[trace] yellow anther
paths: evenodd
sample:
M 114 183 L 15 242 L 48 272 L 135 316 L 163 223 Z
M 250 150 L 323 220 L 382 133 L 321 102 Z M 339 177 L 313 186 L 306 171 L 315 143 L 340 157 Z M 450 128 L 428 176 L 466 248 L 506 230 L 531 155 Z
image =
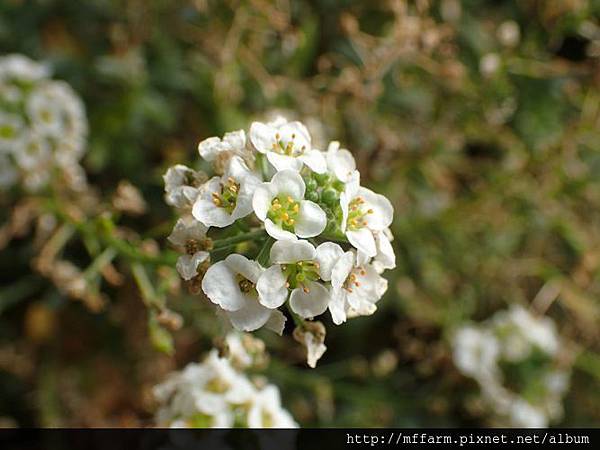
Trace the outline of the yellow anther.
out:
M 275 210 L 277 210 L 281 208 L 281 204 L 277 203 L 273 205 L 272 204 L 272 209 Z
M 373 214 L 374 213 L 373 209 L 370 209 L 366 212 L 369 214 Z
M 293 208 L 293 212 L 296 213 L 300 212 L 299 211 L 299 204 L 295 204 Z
M 363 277 L 364 276 L 366 275 L 366 271 L 365 270 L 361 268 L 360 273 Z
M 289 203 L 293 203 L 294 201 L 291 196 L 287 196 L 287 202 Z
M 283 221 L 287 221 L 289 220 L 289 216 L 287 212 L 284 212 L 282 215 L 282 217 Z
M 286 223 L 291 226 L 295 224 L 295 220 L 291 218 L 286 222 Z

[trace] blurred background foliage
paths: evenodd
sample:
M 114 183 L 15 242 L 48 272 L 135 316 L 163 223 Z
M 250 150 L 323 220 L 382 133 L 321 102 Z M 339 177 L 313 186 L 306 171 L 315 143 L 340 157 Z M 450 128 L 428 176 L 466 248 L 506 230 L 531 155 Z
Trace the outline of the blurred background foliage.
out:
M 52 65 L 56 78 L 68 81 L 85 101 L 91 132 L 84 166 L 92 182 L 106 199 L 124 178 L 140 189 L 149 207 L 143 216 L 127 220 L 127 226 L 163 247 L 175 215 L 163 202 L 162 174 L 172 163 L 198 164 L 196 145 L 201 139 L 239 128 L 278 112 L 305 121 L 321 149 L 333 138 L 355 153 L 364 183 L 389 197 L 395 206 L 394 234 L 398 268 L 389 273 L 390 288 L 375 316 L 354 319 L 340 328 L 328 323 L 327 352 L 315 371 L 304 366 L 302 351 L 292 338 L 263 334 L 272 355 L 267 376 L 281 388 L 285 404 L 303 426 L 479 426 L 491 423 L 476 396 L 478 386 L 453 368 L 448 336 L 464 320 L 482 320 L 511 303 L 521 303 L 552 316 L 577 357 L 563 426 L 600 425 L 600 0 L 499 1 L 287 0 L 3 0 L 0 4 L 0 53 L 22 53 Z M 220 331 L 205 299 L 175 289 L 168 300 L 171 307 L 183 315 L 185 326 L 175 334 L 174 355 L 159 354 L 149 343 L 145 309 L 135 284 L 127 279 L 117 287 L 106 287 L 110 303 L 99 313 L 69 300 L 30 268 L 31 248 L 26 234 L 0 253 L 0 413 L 2 424 L 106 426 L 150 425 L 153 406 L 148 390 L 168 371 L 200 358 Z M 12 204 L 3 198 L 2 221 L 7 219 Z

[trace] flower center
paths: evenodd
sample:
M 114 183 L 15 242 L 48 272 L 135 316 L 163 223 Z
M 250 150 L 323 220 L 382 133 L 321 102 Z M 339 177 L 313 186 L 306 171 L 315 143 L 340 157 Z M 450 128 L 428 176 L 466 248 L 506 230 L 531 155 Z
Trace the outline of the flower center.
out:
M 230 387 L 228 383 L 221 379 L 217 377 L 216 377 L 211 380 L 205 385 L 205 390 L 209 392 L 214 393 L 221 394 L 227 391 Z
M 282 227 L 284 230 L 294 232 L 294 227 L 299 213 L 300 203 L 296 201 L 290 196 L 278 196 L 272 200 L 270 208 L 267 215 L 272 221 Z
M 320 278 L 319 271 L 319 264 L 314 261 L 307 260 L 305 261 L 299 261 L 295 263 L 282 265 L 282 270 L 287 280 L 286 287 L 294 289 L 299 287 L 303 289 L 306 294 L 309 290 L 306 284 L 311 281 L 315 281 Z
M 213 423 L 213 417 L 207 414 L 201 413 L 197 413 L 190 417 L 187 421 L 187 425 L 192 428 L 210 428 Z
M 286 142 L 281 139 L 281 135 L 277 132 L 275 136 L 275 141 L 272 145 L 272 150 L 279 154 L 295 157 L 301 156 L 304 152 L 307 146 L 303 145 L 298 149 L 298 145 L 294 141 L 296 137 L 295 133 L 291 135 L 291 140 Z
M 14 127 L 9 124 L 2 124 L 4 125 L 0 125 L 0 137 L 7 139 L 13 138 L 16 134 L 16 131 Z
M 236 206 L 237 202 L 237 198 L 240 186 L 232 177 L 229 177 L 225 183 L 221 183 L 221 192 L 212 192 L 212 200 L 214 204 L 218 207 L 223 208 L 231 215 Z
M 239 274 L 237 274 L 236 278 L 241 292 L 248 295 L 254 296 L 258 296 L 255 283 L 254 283 L 246 278 Z
M 342 285 L 342 288 L 346 290 L 347 292 L 352 293 L 353 289 L 361 287 L 361 282 L 359 281 L 359 277 L 363 277 L 367 274 L 363 267 L 358 267 L 353 269 Z
M 363 206 L 365 202 L 361 197 L 356 197 L 349 203 L 348 222 L 348 227 L 351 231 L 355 231 L 367 226 L 367 222 L 364 217 L 368 214 L 373 214 L 373 209 L 364 210 Z

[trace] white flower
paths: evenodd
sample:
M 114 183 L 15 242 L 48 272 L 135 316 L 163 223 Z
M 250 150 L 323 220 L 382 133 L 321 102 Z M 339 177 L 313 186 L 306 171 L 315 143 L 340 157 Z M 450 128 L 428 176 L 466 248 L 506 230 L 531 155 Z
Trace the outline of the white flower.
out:
M 177 208 L 184 209 L 191 209 L 199 193 L 199 187 L 206 181 L 206 177 L 204 173 L 196 171 L 183 165 L 179 164 L 169 168 L 163 177 L 165 184 L 165 199 L 166 203 Z
M 305 126 L 299 122 L 288 122 L 284 119 L 280 118 L 275 121 L 266 124 L 259 122 L 253 122 L 250 129 L 250 140 L 258 152 L 265 154 L 269 162 L 274 166 L 277 171 L 286 170 L 300 171 L 304 164 L 317 173 L 324 173 L 328 167 L 324 155 L 319 151 L 311 148 L 311 137 Z
M 516 427 L 531 428 L 544 428 L 548 426 L 548 418 L 544 412 L 539 408 L 535 407 L 523 399 L 519 398 L 516 398 L 511 405 L 509 415 L 512 425 Z
M 264 326 L 271 317 L 273 311 L 264 305 L 260 297 L 260 293 L 257 289 L 257 283 L 264 270 L 256 261 L 252 261 L 239 254 L 231 254 L 224 260 L 216 263 L 209 268 L 202 281 L 202 289 L 209 299 L 224 310 L 234 328 L 243 331 L 253 331 Z
M 27 57 L 19 54 L 11 54 L 1 57 L 0 58 L 0 80 L 17 80 L 29 82 L 37 81 L 47 77 L 51 74 L 46 66 L 33 61 Z
M 496 337 L 490 333 L 473 326 L 467 325 L 457 330 L 453 338 L 453 354 L 454 362 L 459 370 L 463 373 L 474 378 L 488 383 L 498 378 L 498 370 L 497 363 L 500 353 L 500 345 Z
M 14 155 L 16 161 L 19 167 L 26 170 L 36 169 L 43 169 L 43 166 L 51 163 L 51 148 L 49 142 L 34 132 L 28 134 L 24 138 L 20 149 Z
M 295 428 L 299 426 L 293 419 L 289 412 L 282 408 L 279 390 L 274 385 L 268 385 L 256 394 L 252 402 L 248 415 L 248 428 Z
M 338 141 L 334 141 L 329 144 L 326 155 L 328 170 L 336 176 L 336 178 L 345 183 L 351 180 L 353 174 L 356 170 L 356 163 L 352 154 L 346 149 L 340 149 L 340 144 Z
M 188 216 L 185 216 L 177 221 L 172 232 L 167 239 L 174 245 L 186 253 L 179 257 L 176 266 L 179 273 L 184 280 L 190 280 L 198 275 L 198 267 L 209 258 L 210 254 L 205 250 L 207 243 L 206 232 L 208 228 L 201 223 Z
M 252 155 L 246 148 L 246 138 L 244 130 L 240 130 L 226 133 L 222 139 L 217 137 L 211 137 L 204 140 L 199 143 L 198 148 L 199 153 L 202 158 L 209 162 L 215 162 L 217 159 L 222 158 L 228 159 L 231 157 L 236 155 L 246 160 Z
M 19 144 L 24 126 L 23 121 L 20 117 L 14 114 L 7 113 L 0 111 L 0 153 L 15 153 L 17 145 Z
M 236 220 L 244 217 L 252 212 L 252 197 L 260 181 L 253 172 L 251 172 L 240 157 L 235 156 L 230 159 L 227 171 L 222 177 L 213 177 L 203 186 L 194 204 L 192 212 L 195 218 L 207 226 L 224 227 L 230 225 Z
M 377 303 L 387 290 L 388 284 L 386 279 L 381 277 L 372 264 L 358 264 L 355 253 L 350 251 L 340 254 L 338 250 L 339 257 L 331 270 L 331 298 L 329 309 L 334 323 L 338 325 L 346 321 L 347 317 L 370 315 L 375 312 Z M 321 265 L 322 259 L 319 259 Z
M 0 153 L 0 188 L 4 189 L 9 187 L 13 185 L 17 181 L 18 177 L 18 173 L 12 162 L 8 156 L 4 154 Z
M 288 241 L 276 241 L 271 248 L 270 259 L 273 265 L 264 272 L 259 278 L 256 286 L 261 304 L 268 308 L 279 308 L 290 296 L 290 306 L 292 310 L 303 318 L 312 318 L 321 314 L 327 309 L 330 297 L 327 288 L 317 281 L 320 277 L 319 272 L 319 265 L 315 262 L 316 251 L 313 245 L 304 240 Z
M 256 190 L 252 202 L 254 211 L 260 220 L 264 221 L 266 232 L 275 239 L 295 240 L 297 236 L 303 238 L 307 238 L 316 236 L 323 232 L 327 223 L 327 218 L 325 213 L 315 202 L 304 200 L 305 184 L 302 178 L 297 172 L 289 170 L 282 170 L 274 175 L 271 182 L 262 183 Z
M 237 373 L 226 359 L 218 357 L 216 351 L 212 351 L 201 364 L 189 364 L 183 371 L 174 373 L 164 382 L 154 388 L 154 396 L 163 404 L 157 415 L 157 423 L 179 426 L 185 425 L 190 426 L 231 427 L 234 421 L 233 408 L 237 405 L 242 405 L 253 400 L 255 393 L 255 389 L 248 379 Z
M 387 198 L 368 189 L 360 186 L 358 175 L 356 171 L 346 185 L 345 191 L 340 195 L 340 204 L 343 212 L 342 227 L 350 243 L 367 257 L 375 257 L 378 253 L 377 244 L 374 233 L 385 230 L 390 226 L 393 219 L 393 207 Z

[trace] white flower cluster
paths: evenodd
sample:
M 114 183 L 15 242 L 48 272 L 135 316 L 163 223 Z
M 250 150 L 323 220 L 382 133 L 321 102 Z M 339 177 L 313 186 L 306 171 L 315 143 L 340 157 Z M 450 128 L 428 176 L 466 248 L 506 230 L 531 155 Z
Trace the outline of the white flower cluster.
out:
M 208 179 L 201 173 L 181 165 L 171 167 L 164 176 L 167 203 L 181 210 L 183 214 L 169 239 L 184 252 L 177 265 L 180 275 L 187 280 L 202 278 L 202 289 L 208 298 L 220 308 L 237 330 L 252 331 L 265 326 L 281 333 L 286 318 L 279 308 L 285 305 L 301 319 L 312 319 L 328 311 L 336 325 L 352 317 L 372 314 L 387 288 L 387 282 L 380 273 L 396 266 L 389 228 L 393 218 L 393 207 L 387 198 L 360 185 L 360 178 L 353 155 L 336 142 L 330 143 L 326 152 L 313 148 L 308 130 L 302 123 L 278 118 L 270 123 L 252 122 L 248 140 L 243 130 L 228 133 L 222 138 L 212 137 L 199 143 L 200 156 L 211 164 L 217 176 Z M 260 223 L 263 230 L 275 241 L 265 257 L 252 260 L 241 254 L 234 253 L 208 267 L 210 246 L 205 235 L 210 227 L 227 227 L 245 218 L 251 223 Z
M 499 419 L 510 426 L 523 427 L 546 427 L 549 423 L 560 419 L 562 415 L 562 399 L 569 386 L 570 371 L 561 358 L 562 347 L 553 321 L 547 317 L 536 317 L 522 307 L 514 305 L 507 310 L 496 313 L 492 318 L 478 325 L 467 325 L 457 330 L 453 338 L 454 361 L 459 370 L 464 374 L 475 379 L 479 384 L 484 398 Z
M 226 339 L 230 350 L 229 358 L 220 357 L 217 350 L 213 349 L 202 363 L 189 363 L 182 371 L 173 373 L 162 383 L 154 387 L 154 396 L 161 405 L 156 415 L 157 426 L 179 427 L 224 428 L 236 427 L 259 428 L 297 428 L 297 424 L 287 410 L 282 407 L 279 390 L 276 386 L 269 384 L 258 386 L 239 370 L 247 366 L 239 363 L 245 361 L 249 364 L 253 357 L 244 348 L 242 338 L 231 333 Z
M 48 68 L 21 55 L 14 54 L 0 57 L 0 189 L 10 187 L 20 182 L 29 190 L 35 190 L 47 184 L 54 170 L 59 170 L 72 187 L 77 188 L 83 185 L 85 176 L 78 162 L 83 155 L 88 127 L 83 103 L 70 86 L 62 81 L 51 80 Z

